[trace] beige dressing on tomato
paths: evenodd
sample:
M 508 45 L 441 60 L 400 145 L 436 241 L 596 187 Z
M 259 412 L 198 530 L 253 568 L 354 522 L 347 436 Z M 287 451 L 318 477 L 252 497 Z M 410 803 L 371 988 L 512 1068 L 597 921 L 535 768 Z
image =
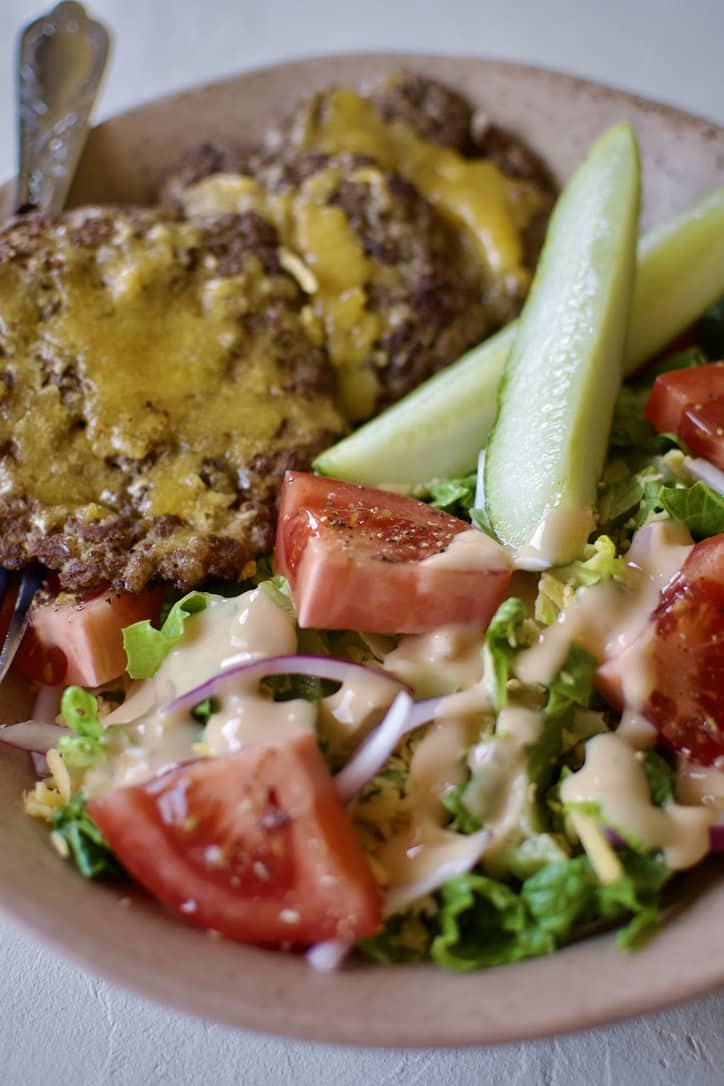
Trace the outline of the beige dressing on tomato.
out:
M 316 709 L 312 704 L 298 699 L 278 703 L 259 691 L 257 679 L 245 685 L 241 676 L 235 689 L 222 697 L 219 711 L 213 715 L 200 744 L 200 725 L 189 720 L 187 711 L 161 712 L 169 703 L 219 673 L 249 660 L 296 653 L 296 633 L 292 619 L 259 588 L 231 599 L 212 599 L 205 610 L 187 618 L 183 643 L 171 652 L 152 679 L 134 683 L 125 702 L 103 720 L 107 726 L 122 724 L 109 761 L 87 772 L 83 788 L 88 797 L 103 794 L 115 787 L 142 783 L 165 769 L 194 757 L 231 753 L 247 743 L 273 738 L 283 738 L 314 728 Z
M 561 787 L 561 798 L 565 804 L 590 802 L 598 804 L 606 823 L 623 836 L 635 840 L 652 849 L 661 849 L 666 863 L 673 870 L 688 868 L 699 862 L 709 852 L 709 828 L 715 820 L 715 813 L 700 806 L 683 806 L 673 802 L 658 808 L 651 801 L 648 783 L 639 758 L 629 745 L 614 733 L 596 735 L 586 744 L 586 759 L 583 767 L 564 781 Z
M 484 532 L 474 528 L 458 533 L 453 539 L 449 546 L 443 551 L 423 559 L 420 565 L 426 567 L 444 568 L 463 572 L 475 570 L 506 570 L 511 568 L 511 559 L 508 551 Z

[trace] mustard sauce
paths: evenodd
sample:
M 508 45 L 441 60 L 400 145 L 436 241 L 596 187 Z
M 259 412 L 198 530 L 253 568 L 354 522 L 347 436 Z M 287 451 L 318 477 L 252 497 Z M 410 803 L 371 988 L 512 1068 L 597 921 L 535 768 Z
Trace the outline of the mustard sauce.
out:
M 265 315 L 273 302 L 285 304 L 299 292 L 295 283 L 283 276 L 270 277 L 256 257 L 249 255 L 240 274 L 225 278 L 215 274 L 214 257 L 207 253 L 194 264 L 190 254 L 204 245 L 201 229 L 190 223 L 157 223 L 139 234 L 119 212 L 113 237 L 96 248 L 74 246 L 64 222 L 51 228 L 53 255 L 62 270 L 54 279 L 55 310 L 40 317 L 40 298 L 30 297 L 25 272 L 12 262 L 0 266 L 0 333 L 7 344 L 2 364 L 11 368 L 15 387 L 0 405 L 0 443 L 10 442 L 13 454 L 0 459 L 0 494 L 7 498 L 22 494 L 46 506 L 43 516 L 62 524 L 71 511 L 90 521 L 124 505 L 115 460 L 128 458 L 140 468 L 129 486 L 135 507 L 151 518 L 173 513 L 197 531 L 234 531 L 235 473 L 261 450 L 274 451 L 276 437 L 286 428 L 302 436 L 317 429 L 338 433 L 345 427 L 331 397 L 303 397 L 284 394 L 289 377 L 274 338 L 279 328 L 271 320 L 246 320 L 246 316 Z M 70 398 L 44 374 L 42 361 L 48 357 L 55 370 L 67 358 L 75 370 L 77 385 Z M 225 464 L 229 473 L 228 494 L 222 486 L 207 487 L 202 476 L 207 462 Z

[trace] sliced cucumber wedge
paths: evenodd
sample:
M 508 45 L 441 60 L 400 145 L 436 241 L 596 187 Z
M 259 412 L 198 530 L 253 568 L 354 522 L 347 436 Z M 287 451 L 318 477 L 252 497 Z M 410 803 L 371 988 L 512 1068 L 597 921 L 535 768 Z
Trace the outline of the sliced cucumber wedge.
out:
M 313 466 L 320 473 L 353 482 L 375 485 L 391 482 L 410 485 L 422 484 L 437 478 L 455 477 L 473 471 L 480 449 L 486 444 L 497 407 L 497 388 L 515 333 L 516 321 L 478 346 L 370 422 L 320 455 Z M 724 293 L 724 187 L 718 189 L 640 238 L 636 279 L 624 369 L 627 375 L 674 338 Z
M 690 207 L 649 232 L 638 243 L 638 260 L 624 368 L 626 375 L 630 374 L 682 331 L 724 295 L 724 187 L 719 187 Z
M 556 205 L 532 288 L 521 315 L 500 388 L 498 412 L 486 452 L 485 487 L 488 514 L 494 531 L 503 542 L 526 553 L 528 560 L 539 568 L 568 562 L 579 555 L 594 524 L 597 487 L 606 452 L 614 403 L 622 378 L 624 345 L 633 290 L 640 191 L 639 149 L 631 126 L 624 123 L 607 130 L 597 141 L 567 185 Z
M 436 478 L 453 477 L 469 472 L 488 436 L 497 411 L 497 390 L 515 335 L 516 325 L 514 321 L 489 339 L 475 347 L 451 366 L 438 373 L 376 418 L 320 455 L 313 465 L 318 472 L 347 481 L 373 485 L 392 483 L 413 485 L 428 482 Z

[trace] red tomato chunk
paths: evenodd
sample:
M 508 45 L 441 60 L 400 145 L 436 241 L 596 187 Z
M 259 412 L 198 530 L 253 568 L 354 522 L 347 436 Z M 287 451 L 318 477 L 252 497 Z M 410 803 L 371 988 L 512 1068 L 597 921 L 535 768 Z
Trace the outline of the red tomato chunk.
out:
M 720 399 L 706 400 L 700 404 L 689 405 L 683 415 L 678 432 L 681 439 L 694 453 L 708 460 L 720 469 L 724 471 L 724 396 Z
M 192 923 L 238 941 L 266 945 L 305 944 L 332 939 L 351 941 L 374 934 L 381 925 L 381 894 L 311 733 L 279 746 L 253 744 L 236 754 L 188 763 L 162 774 L 145 785 L 121 788 L 89 804 L 89 813 L 106 837 L 115 855 L 136 880 L 167 906 Z
M 724 362 L 710 364 L 665 373 L 656 378 L 646 409 L 646 415 L 659 432 L 676 433 L 695 454 L 704 457 L 724 470 Z
M 126 592 L 109 591 L 79 599 L 63 596 L 33 606 L 28 627 L 13 664 L 14 669 L 25 677 L 45 685 L 76 684 L 95 687 L 115 679 L 125 671 L 126 660 L 121 631 L 127 626 L 143 619 L 158 620 L 162 599 L 162 589 L 150 589 L 136 595 Z M 8 591 L 0 609 L 0 638 L 4 636 L 14 608 L 16 591 Z
M 488 623 L 503 597 L 511 575 L 510 564 L 504 549 L 481 535 L 481 546 L 488 546 L 490 558 L 485 568 L 460 568 L 455 563 L 438 565 L 424 561 L 445 552 L 457 535 L 472 528 L 469 524 L 414 499 L 388 492 L 303 473 L 287 472 L 282 490 L 275 557 L 276 569 L 288 579 L 301 627 L 345 629 L 379 633 L 424 633 L 452 623 Z
M 673 749 L 707 765 L 724 753 L 724 534 L 697 543 L 679 573 L 663 591 L 653 618 L 656 634 L 653 650 L 655 689 L 644 713 L 656 726 L 662 741 Z
M 641 666 L 638 650 L 641 645 L 652 669 L 653 689 L 642 709 L 644 716 L 654 724 L 664 745 L 703 764 L 710 764 L 724 754 L 724 534 L 697 543 L 681 569 L 661 593 L 659 603 L 635 644 L 618 656 L 605 661 L 598 672 L 597 681 L 600 690 L 616 708 L 621 708 L 622 679 L 627 666 Z

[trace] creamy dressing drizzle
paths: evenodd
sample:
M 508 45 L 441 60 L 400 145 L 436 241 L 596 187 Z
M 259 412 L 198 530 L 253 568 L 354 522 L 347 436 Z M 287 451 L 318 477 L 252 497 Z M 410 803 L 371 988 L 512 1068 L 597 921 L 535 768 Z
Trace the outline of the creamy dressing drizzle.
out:
M 417 697 L 447 695 L 412 755 L 407 781 L 405 825 L 374 853 L 387 888 L 386 913 L 392 916 L 449 879 L 472 869 L 484 854 L 491 867 L 511 839 L 536 832 L 531 823 L 531 786 L 527 772 L 527 749 L 540 735 L 543 717 L 537 710 L 511 705 L 495 717 L 483 662 L 484 629 L 477 625 L 445 627 L 424 635 L 405 636 L 383 658 L 383 668 L 411 686 Z M 724 810 L 724 769 L 680 764 L 677 777 L 677 803 L 654 807 L 637 752 L 655 742 L 655 732 L 638 710 L 650 692 L 647 639 L 639 635 L 664 586 L 679 569 L 690 550 L 691 540 L 683 526 L 661 523 L 640 531 L 627 557 L 631 583 L 609 582 L 583 589 L 536 645 L 519 656 L 515 670 L 524 683 L 544 683 L 557 674 L 574 640 L 600 659 L 625 653 L 622 685 L 626 704 L 618 733 L 597 735 L 587 743 L 585 766 L 565 781 L 561 793 L 564 803 L 597 802 L 608 825 L 651 848 L 660 848 L 672 870 L 693 865 L 708 852 L 708 828 Z M 297 652 L 296 631 L 290 617 L 259 589 L 230 600 L 213 600 L 205 611 L 188 619 L 183 643 L 170 654 L 153 679 L 133 685 L 124 704 L 105 719 L 108 724 L 123 724 L 129 739 L 120 738 L 111 760 L 86 774 L 84 790 L 93 797 L 120 785 L 141 783 L 162 770 L 191 758 L 232 753 L 247 743 L 291 736 L 318 726 L 331 748 L 347 756 L 386 712 L 395 693 L 386 679 L 372 669 L 360 673 L 317 705 L 301 700 L 279 702 L 240 681 L 203 730 L 185 714 L 161 714 L 159 708 L 225 669 L 259 658 Z M 460 533 L 447 552 L 426 561 L 455 568 L 490 568 L 490 561 L 508 563 L 504 550 L 477 529 Z M 471 781 L 466 790 L 466 806 L 484 822 L 484 829 L 470 836 L 450 831 L 442 797 L 466 775 L 466 752 Z
M 523 831 L 534 832 L 528 817 L 531 810 L 531 785 L 527 770 L 527 747 L 537 741 L 543 729 L 543 720 L 540 712 L 523 707 L 510 706 L 499 712 L 495 736 L 479 744 L 471 751 L 467 761 L 473 775 L 465 795 L 466 807 L 479 817 L 491 835 L 485 857 L 494 864 L 496 858 L 516 833 Z
M 624 695 L 627 703 L 640 708 L 651 689 L 651 676 L 647 658 L 648 646 L 644 639 L 638 640 L 648 618 L 657 605 L 660 592 L 681 567 L 693 544 L 686 526 L 677 523 L 664 522 L 651 524 L 639 532 L 627 556 L 631 579 L 626 585 L 611 580 L 581 589 L 561 614 L 557 622 L 544 631 L 538 643 L 517 658 L 516 672 L 526 683 L 547 683 L 561 669 L 571 643 L 579 644 L 599 660 L 619 655 L 636 644 L 635 652 L 627 653 L 624 680 Z
M 329 743 L 330 753 L 348 755 L 375 726 L 380 723 L 390 706 L 397 691 L 386 676 L 370 668 L 363 672 L 356 672 L 353 680 L 345 683 L 335 693 L 319 700 L 318 725 L 320 735 Z
M 700 805 L 716 813 L 717 820 L 721 822 L 724 815 L 724 764 L 705 766 L 680 758 L 677 767 L 675 786 L 676 797 L 682 804 L 693 805 Z
M 592 509 L 568 508 L 552 509 L 538 525 L 529 543 L 519 548 L 514 557 L 514 566 L 520 570 L 539 572 L 549 568 L 555 564 L 564 564 L 579 557 L 589 536 L 595 527 L 595 517 Z
M 652 804 L 647 780 L 638 755 L 614 732 L 595 736 L 587 742 L 585 766 L 565 780 L 561 787 L 561 798 L 565 804 L 588 802 L 597 803 L 605 823 L 625 838 L 639 842 L 651 849 L 661 849 L 666 863 L 674 871 L 695 865 L 709 852 L 709 828 L 716 819 L 716 813 L 701 806 L 685 806 L 672 802 L 660 808 Z
M 302 699 L 276 703 L 256 689 L 241 689 L 225 696 L 218 712 L 213 715 L 200 744 L 201 726 L 188 718 L 187 712 L 162 714 L 159 709 L 222 671 L 250 660 L 296 653 L 296 632 L 291 618 L 258 588 L 231 599 L 212 599 L 205 610 L 187 618 L 183 642 L 170 653 L 153 678 L 133 685 L 124 703 L 104 719 L 106 725 L 124 724 L 123 732 L 112 739 L 111 759 L 87 772 L 82 788 L 90 799 L 115 788 L 142 783 L 165 769 L 198 756 L 230 753 L 239 750 L 244 744 L 266 738 L 283 738 L 314 728 L 315 707 Z
M 414 752 L 410 765 L 407 786 L 411 814 L 407 828 L 386 842 L 376 857 L 385 873 L 388 892 L 385 907 L 387 916 L 404 910 L 411 902 L 435 889 L 451 878 L 469 871 L 480 859 L 489 838 L 487 831 L 467 836 L 443 828 L 450 817 L 442 804 L 443 794 L 462 779 L 464 772 L 462 753 L 477 737 L 480 725 L 463 716 L 450 716 L 434 722 Z
M 445 550 L 422 560 L 420 566 L 443 568 L 462 571 L 483 570 L 506 570 L 511 568 L 512 561 L 509 551 L 481 530 L 473 528 L 457 534 Z
M 483 666 L 481 652 L 484 641 L 484 632 L 479 624 L 442 627 L 428 634 L 403 636 L 394 650 L 384 656 L 383 667 L 411 687 L 419 698 L 449 693 L 470 687 L 482 678 Z

